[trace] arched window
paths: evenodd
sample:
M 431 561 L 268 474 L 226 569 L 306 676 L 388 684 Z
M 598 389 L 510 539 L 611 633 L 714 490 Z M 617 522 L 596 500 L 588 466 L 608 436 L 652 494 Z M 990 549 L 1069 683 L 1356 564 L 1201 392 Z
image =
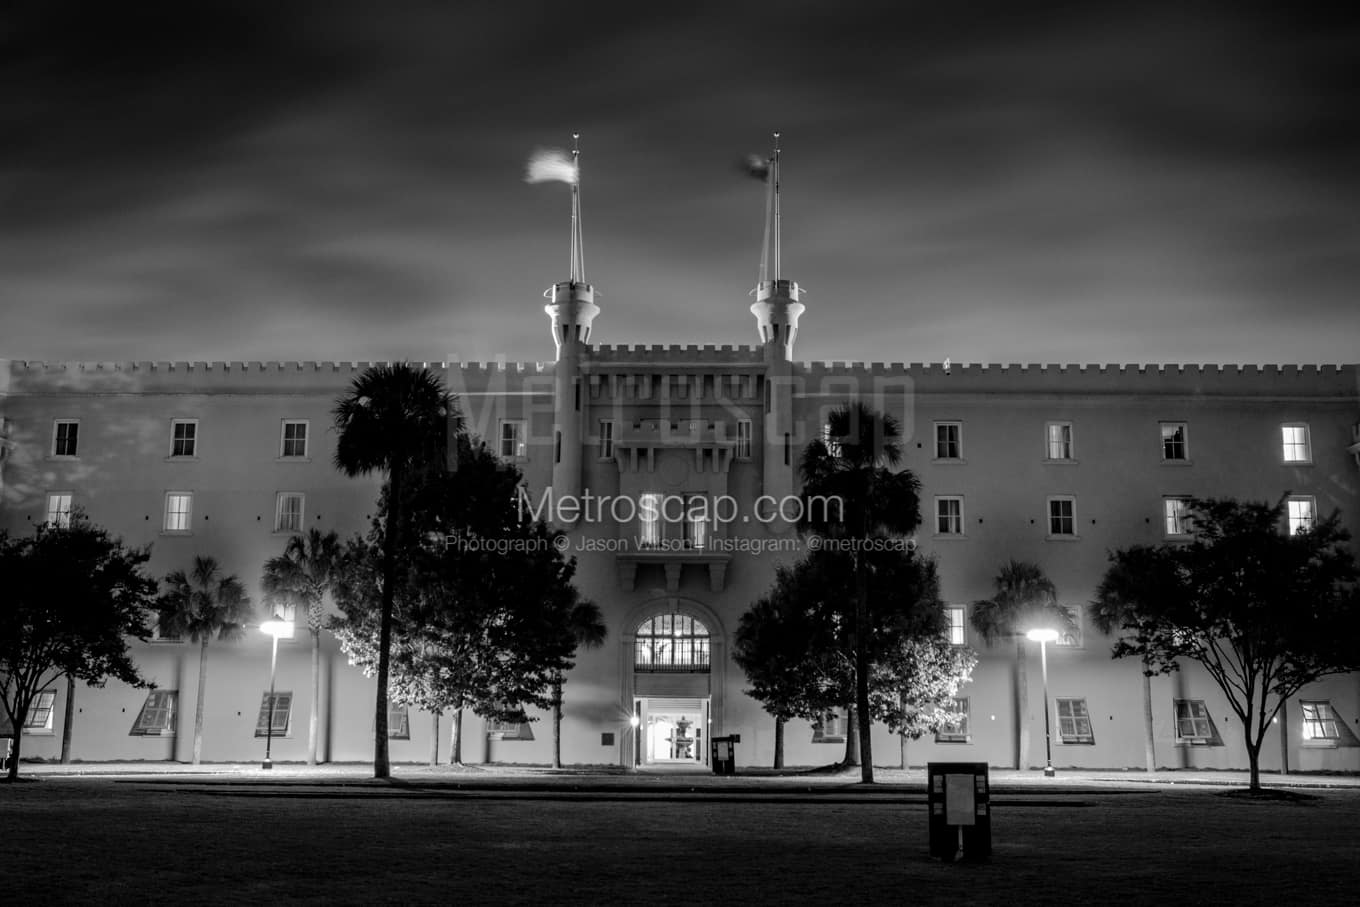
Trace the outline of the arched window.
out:
M 710 669 L 710 635 L 706 627 L 699 621 L 686 615 L 675 613 L 654 616 L 645 621 L 637 628 L 635 647 L 635 670 L 641 672 L 708 673 Z

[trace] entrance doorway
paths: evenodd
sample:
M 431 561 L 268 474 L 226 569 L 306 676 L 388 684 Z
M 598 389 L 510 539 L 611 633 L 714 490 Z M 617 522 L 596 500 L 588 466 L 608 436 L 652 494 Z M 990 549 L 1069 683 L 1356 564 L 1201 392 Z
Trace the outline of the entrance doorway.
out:
M 708 743 L 710 723 L 710 700 L 706 698 L 666 698 L 648 697 L 635 700 L 635 710 L 639 718 L 638 761 L 639 765 L 676 766 L 674 767 L 708 765 Z

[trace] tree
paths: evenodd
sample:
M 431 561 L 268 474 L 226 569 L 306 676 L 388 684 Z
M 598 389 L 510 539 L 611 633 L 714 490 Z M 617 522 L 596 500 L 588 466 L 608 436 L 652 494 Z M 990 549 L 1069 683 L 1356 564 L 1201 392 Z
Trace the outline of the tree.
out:
M 571 607 L 566 621 L 577 647 L 600 648 L 608 635 L 601 610 L 594 602 L 587 600 L 577 600 Z M 563 703 L 564 670 L 557 670 L 552 683 L 553 729 L 553 768 L 561 768 L 561 727 Z
M 900 431 L 895 419 L 856 402 L 834 410 L 828 418 L 828 439 L 813 441 L 805 450 L 801 465 L 804 504 L 798 525 L 800 530 L 842 542 L 848 549 L 854 573 L 853 586 L 844 597 L 854 604 L 849 635 L 856 681 L 854 702 L 857 719 L 862 782 L 872 784 L 873 776 L 869 699 L 868 574 L 862 555 L 865 548 L 888 537 L 909 535 L 920 523 L 918 479 L 908 471 L 894 472 L 901 459 Z
M 24 726 L 35 697 L 65 675 L 99 687 L 112 678 L 137 687 L 147 686 L 127 650 L 128 636 L 144 640 L 150 635 L 147 621 L 156 590 L 156 581 L 142 572 L 150 549 L 130 549 L 103 529 L 89 523 L 79 512 L 73 512 L 68 527 L 41 524 L 31 537 L 12 538 L 0 531 L 0 643 L 0 703 L 15 736 L 7 780 L 17 781 Z
M 1360 669 L 1354 642 L 1360 635 L 1360 600 L 1355 559 L 1337 514 L 1293 534 L 1282 532 L 1285 503 L 1240 502 L 1230 499 L 1190 499 L 1191 541 L 1127 548 L 1111 554 L 1111 564 L 1097 592 L 1096 620 L 1119 631 L 1112 656 L 1141 658 L 1145 673 L 1162 674 L 1178 670 L 1182 661 L 1198 662 L 1222 691 L 1241 725 L 1250 768 L 1250 790 L 1260 790 L 1259 755 L 1265 734 L 1286 700 L 1325 676 Z
M 201 758 L 209 641 L 215 636 L 220 640 L 235 640 L 243 637 L 247 624 L 255 618 L 243 585 L 235 575 L 223 575 L 218 562 L 212 557 L 196 556 L 190 571 L 176 570 L 165 576 L 166 590 L 158 601 L 163 633 L 173 637 L 187 637 L 200 644 L 200 658 L 192 756 L 192 764 L 199 764 Z
M 305 535 L 293 535 L 286 543 L 283 554 L 270 559 L 265 563 L 262 581 L 266 604 L 271 607 L 276 603 L 305 610 L 308 630 L 312 637 L 311 670 L 312 690 L 308 737 L 308 765 L 315 765 L 317 761 L 320 682 L 320 634 L 325 620 L 324 599 L 331 591 L 339 570 L 341 547 L 335 531 L 324 533 L 311 528 Z
M 1030 738 L 1028 723 L 1028 697 L 1027 662 L 1029 656 L 1026 632 L 1038 628 L 1050 628 L 1069 632 L 1076 629 L 1073 611 L 1058 603 L 1056 588 L 1038 565 L 1013 559 L 1002 566 L 994 580 L 994 593 L 991 598 L 973 603 L 971 623 L 989 646 L 1002 639 L 1013 638 L 1016 644 L 1014 667 L 1014 710 L 1017 733 L 1016 742 L 1016 768 L 1023 769 L 1028 765 Z
M 956 708 L 956 697 L 961 686 L 969 681 L 977 661 L 977 654 L 970 648 L 953 645 L 942 635 L 909 637 L 887 652 L 875 668 L 875 687 L 890 692 L 895 690 L 898 697 L 884 696 L 876 715 L 901 737 L 903 748 L 902 768 L 906 769 L 905 742 L 959 723 L 965 715 Z
M 404 485 L 412 475 L 441 468 L 449 435 L 462 433 L 462 419 L 441 380 L 427 370 L 402 363 L 370 367 L 354 381 L 347 395 L 336 402 L 334 424 L 339 436 L 334 461 L 336 468 L 352 477 L 377 471 L 385 474 L 390 493 L 383 536 L 376 703 L 374 778 L 390 778 L 388 747 L 388 687 L 394 593 L 398 580 L 400 554 L 404 547 L 416 543 L 406 530 L 401 507 Z
M 809 644 L 816 632 L 806 611 L 799 607 L 791 594 L 794 581 L 787 566 L 779 565 L 775 583 L 768 594 L 756 602 L 740 618 L 733 649 L 733 659 L 744 672 L 750 685 L 745 693 L 760 702 L 775 720 L 773 768 L 784 769 L 784 728 L 788 720 L 803 716 L 812 716 L 816 713 L 807 696 L 809 675 L 804 671 L 813 654 L 809 649 Z

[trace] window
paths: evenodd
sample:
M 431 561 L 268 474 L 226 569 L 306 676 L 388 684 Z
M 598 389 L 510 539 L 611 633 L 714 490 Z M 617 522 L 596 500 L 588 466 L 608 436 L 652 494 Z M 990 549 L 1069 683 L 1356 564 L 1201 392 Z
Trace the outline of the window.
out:
M 56 457 L 76 457 L 78 453 L 78 442 L 79 422 L 75 420 L 68 420 L 60 419 L 54 421 L 52 455 Z
M 59 528 L 67 528 L 70 524 L 72 505 L 72 493 L 66 492 L 54 492 L 47 495 L 45 522 Z
M 635 670 L 641 672 L 664 673 L 708 673 L 710 669 L 710 633 L 699 620 L 687 615 L 673 613 L 654 616 L 643 622 L 637 629 L 635 636 Z
M 1281 429 L 1282 437 L 1282 448 L 1283 461 L 1287 463 L 1312 463 L 1309 427 L 1306 423 L 1284 424 Z
M 177 691 L 155 690 L 149 693 L 141 711 L 130 732 L 130 736 L 172 736 L 176 733 Z
M 1188 500 L 1183 498 L 1164 498 L 1164 531 L 1167 536 L 1181 536 L 1189 534 L 1189 523 Z
M 735 456 L 740 459 L 749 459 L 752 455 L 752 420 L 743 419 L 737 421 L 736 430 L 736 447 Z
M 818 720 L 813 723 L 813 743 L 844 743 L 848 732 L 848 715 L 838 710 L 829 710 L 822 713 Z
M 1288 535 L 1295 535 L 1313 528 L 1315 516 L 1314 501 L 1313 497 L 1292 497 L 1287 499 Z
M 488 718 L 486 722 L 486 728 L 488 735 L 494 738 L 504 740 L 534 740 L 530 723 L 522 709 L 515 709 L 503 714 L 499 717 Z
M 54 690 L 46 690 L 38 693 L 32 703 L 23 727 L 24 733 L 50 733 L 53 729 L 53 714 L 56 694 Z
M 1058 698 L 1057 703 L 1059 730 L 1062 743 L 1069 744 L 1094 744 L 1094 737 L 1085 699 L 1068 699 Z
M 966 743 L 969 739 L 969 700 L 965 698 L 954 698 L 953 703 L 954 710 L 960 714 L 959 720 L 955 723 L 944 725 L 937 730 L 935 736 L 936 742 Z
M 284 458 L 307 458 L 308 420 L 284 420 L 282 424 L 281 449 L 280 456 Z
M 829 456 L 837 458 L 841 456 L 841 445 L 839 439 L 833 438 L 831 426 L 829 422 L 823 424 L 822 431 L 822 441 L 827 450 Z
M 941 535 L 962 535 L 964 530 L 963 517 L 963 498 L 955 496 L 936 497 L 936 534 Z
M 1205 743 L 1215 736 L 1206 706 L 1202 700 L 1175 700 L 1174 705 L 1174 712 L 1176 720 L 1176 738 L 1178 742 Z
M 1071 497 L 1052 497 L 1048 499 L 1049 536 L 1065 536 L 1070 537 L 1076 535 L 1075 509 L 1075 499 Z
M 954 460 L 961 459 L 961 422 L 938 422 L 934 424 L 935 430 L 935 458 L 943 460 Z
M 638 543 L 640 548 L 656 548 L 661 546 L 662 540 L 661 508 L 662 504 L 662 495 L 655 493 L 643 493 L 639 499 L 639 539 Z
M 947 620 L 947 637 L 950 645 L 961 646 L 966 644 L 965 608 L 961 606 L 952 606 L 945 609 Z
M 1054 641 L 1054 646 L 1069 648 L 1081 648 L 1083 644 L 1083 611 L 1082 606 L 1078 604 L 1069 609 L 1073 618 L 1073 625 L 1069 628 L 1060 628 L 1058 639 Z
M 167 492 L 165 500 L 165 513 L 163 531 L 169 533 L 188 533 L 190 529 L 190 521 L 192 513 L 192 493 L 186 492 Z
M 1340 739 L 1337 716 L 1329 701 L 1300 701 L 1303 714 L 1303 729 L 1302 734 L 1304 741 L 1336 741 Z
M 708 524 L 708 508 L 707 499 L 701 495 L 685 495 L 683 499 L 682 528 L 684 548 L 703 549 L 707 546 Z
M 521 420 L 502 420 L 500 424 L 499 445 L 499 455 L 506 458 L 525 457 L 525 423 Z
M 1167 461 L 1184 461 L 1188 459 L 1187 433 L 1186 423 L 1181 422 L 1165 422 L 1160 425 L 1162 444 L 1162 460 Z
M 276 736 L 285 736 L 289 733 L 292 692 L 275 692 L 272 710 L 270 706 L 270 697 L 267 690 L 262 696 L 255 734 L 256 737 Z M 272 731 L 269 722 L 272 714 Z
M 275 528 L 275 532 L 301 532 L 303 527 L 304 494 L 300 493 L 282 492 L 277 495 Z
M 611 420 L 600 420 L 599 425 L 600 453 L 600 459 L 613 459 L 614 455 L 614 427 L 615 423 Z
M 388 739 L 410 740 L 408 706 L 389 702 L 388 727 Z
M 191 458 L 197 456 L 197 450 L 196 445 L 198 420 L 177 419 L 172 421 L 172 436 L 171 457 L 180 457 Z
M 1071 422 L 1061 422 L 1059 423 L 1050 423 L 1046 426 L 1047 444 L 1047 458 L 1051 460 L 1070 460 L 1074 458 L 1073 447 L 1073 430 Z

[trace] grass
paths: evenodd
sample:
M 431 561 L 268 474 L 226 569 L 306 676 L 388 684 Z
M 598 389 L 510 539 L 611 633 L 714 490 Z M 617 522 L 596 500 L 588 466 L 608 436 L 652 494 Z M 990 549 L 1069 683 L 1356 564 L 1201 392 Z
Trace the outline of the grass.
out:
M 1022 793 L 996 796 L 993 823 L 994 858 L 986 864 L 940 864 L 929 859 L 926 814 L 920 793 L 826 802 L 751 802 L 752 798 L 638 801 L 541 793 L 525 796 L 499 791 L 462 791 L 432 783 L 332 785 L 199 780 L 118 782 L 106 779 L 48 779 L 32 784 L 0 786 L 0 892 L 26 892 L 27 903 L 235 903 L 282 898 L 297 903 L 796 903 L 1033 904 L 1078 903 L 1274 904 L 1286 898 L 1316 905 L 1353 903 L 1360 872 L 1353 853 L 1360 821 L 1360 791 L 1322 791 L 1300 800 L 1249 800 L 1222 796 L 1214 790 L 1056 791 L 1040 800 Z

